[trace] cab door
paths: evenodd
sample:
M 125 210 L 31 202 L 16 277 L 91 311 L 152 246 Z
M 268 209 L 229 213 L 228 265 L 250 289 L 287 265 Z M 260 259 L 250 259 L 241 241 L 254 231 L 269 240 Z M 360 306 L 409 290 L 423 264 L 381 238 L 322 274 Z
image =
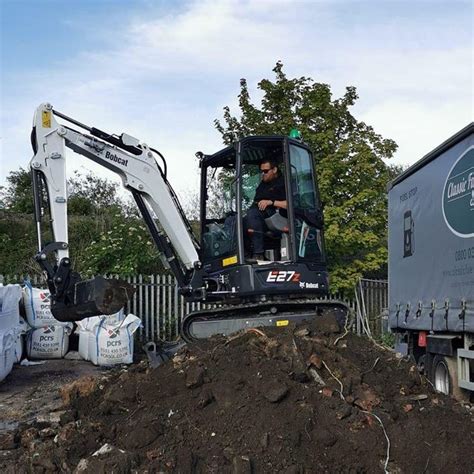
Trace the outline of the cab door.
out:
M 304 145 L 292 140 L 288 140 L 287 151 L 288 164 L 287 169 L 287 174 L 289 194 L 289 213 L 293 238 L 292 253 L 292 260 L 302 262 L 325 263 L 324 239 L 323 234 L 323 218 L 312 154 Z

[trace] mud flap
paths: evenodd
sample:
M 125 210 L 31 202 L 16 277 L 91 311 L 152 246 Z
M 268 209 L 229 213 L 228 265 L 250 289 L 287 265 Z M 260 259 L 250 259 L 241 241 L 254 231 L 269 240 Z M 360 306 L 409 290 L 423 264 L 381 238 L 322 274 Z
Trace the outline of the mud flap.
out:
M 113 279 L 107 279 L 99 276 L 89 280 L 77 281 L 61 300 L 53 300 L 51 307 L 51 311 L 53 315 L 58 321 L 65 322 L 79 321 L 86 318 L 99 315 L 108 315 L 116 313 L 125 306 L 133 294 L 134 290 L 130 284 L 121 280 Z

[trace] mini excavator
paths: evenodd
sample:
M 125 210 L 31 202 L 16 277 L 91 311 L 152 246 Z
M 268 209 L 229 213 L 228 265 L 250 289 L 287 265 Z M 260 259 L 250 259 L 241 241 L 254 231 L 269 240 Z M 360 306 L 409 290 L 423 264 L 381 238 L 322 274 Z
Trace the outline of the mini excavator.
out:
M 192 312 L 184 317 L 181 328 L 181 337 L 186 341 L 209 337 L 215 334 L 230 334 L 246 328 L 262 326 L 286 327 L 290 324 L 321 317 L 330 317 L 341 326 L 347 318 L 349 308 L 341 302 L 329 300 L 328 274 L 324 242 L 322 209 L 319 197 L 313 156 L 310 150 L 298 136 L 248 136 L 213 154 L 196 153 L 201 172 L 200 189 L 200 238 L 196 237 L 174 191 L 167 178 L 167 164 L 161 153 L 128 134 L 115 135 L 86 125 L 57 111 L 46 102 L 35 110 L 31 139 L 34 155 L 30 163 L 32 174 L 38 244 L 38 252 L 35 258 L 46 275 L 51 297 L 51 312 L 58 321 L 75 321 L 101 314 L 112 314 L 126 305 L 134 289 L 122 280 L 97 277 L 85 281 L 73 268 L 69 256 L 66 169 L 66 147 L 118 174 L 124 186 L 132 195 L 166 267 L 176 278 L 180 293 L 189 302 L 216 303 L 214 308 Z M 285 210 L 278 209 L 265 219 L 264 242 L 264 259 L 254 260 L 248 258 L 247 251 L 250 230 L 244 226 L 244 216 L 252 204 L 260 176 L 259 164 L 266 160 L 276 163 L 285 183 L 287 204 Z M 42 217 L 45 205 L 49 207 L 53 241 L 42 244 Z

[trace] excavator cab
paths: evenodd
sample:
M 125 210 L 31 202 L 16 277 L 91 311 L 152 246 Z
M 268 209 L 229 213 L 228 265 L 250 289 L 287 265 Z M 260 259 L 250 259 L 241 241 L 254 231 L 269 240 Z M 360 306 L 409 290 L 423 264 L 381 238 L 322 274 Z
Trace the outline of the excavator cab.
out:
M 201 261 L 209 286 L 215 287 L 214 293 L 231 297 L 255 296 L 259 297 L 266 294 L 327 294 L 327 273 L 323 235 L 323 220 L 312 155 L 307 146 L 298 140 L 282 136 L 248 137 L 212 155 L 200 155 L 201 177 Z M 264 221 L 263 229 L 255 230 L 246 220 L 250 209 L 256 206 L 255 197 L 257 188 L 262 179 L 260 165 L 268 162 L 275 166 L 284 183 L 287 204 L 283 207 L 270 206 L 261 214 Z M 252 237 L 255 232 L 263 233 L 264 257 L 258 261 L 252 260 Z
M 258 231 L 246 225 L 246 215 L 250 208 L 255 205 L 255 192 L 261 180 L 260 164 L 266 162 L 273 163 L 284 180 L 286 193 L 287 209 L 271 207 L 265 212 L 265 224 L 263 230 L 265 257 L 260 263 L 269 262 L 304 262 L 318 265 L 322 270 L 325 266 L 322 229 L 323 224 L 321 207 L 317 187 L 311 152 L 302 142 L 285 137 L 249 137 L 210 156 L 201 155 L 201 260 L 207 268 L 215 271 L 237 264 L 245 264 L 251 251 L 251 234 Z M 321 281 L 321 289 L 325 289 L 326 285 Z

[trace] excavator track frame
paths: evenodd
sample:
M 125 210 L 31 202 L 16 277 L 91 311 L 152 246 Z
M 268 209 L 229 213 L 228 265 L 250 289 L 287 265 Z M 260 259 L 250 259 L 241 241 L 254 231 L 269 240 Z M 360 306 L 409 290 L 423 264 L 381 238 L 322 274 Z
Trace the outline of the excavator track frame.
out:
M 343 302 L 336 300 L 305 299 L 301 300 L 272 301 L 258 302 L 232 306 L 225 306 L 201 310 L 190 313 L 183 319 L 181 327 L 181 337 L 188 342 L 198 339 L 208 338 L 214 335 L 228 335 L 243 330 L 255 327 L 276 327 L 285 328 L 292 324 L 300 324 L 304 322 L 313 323 L 324 320 L 326 325 L 329 320 L 333 324 L 332 329 L 336 332 L 343 329 L 349 316 L 350 308 Z

